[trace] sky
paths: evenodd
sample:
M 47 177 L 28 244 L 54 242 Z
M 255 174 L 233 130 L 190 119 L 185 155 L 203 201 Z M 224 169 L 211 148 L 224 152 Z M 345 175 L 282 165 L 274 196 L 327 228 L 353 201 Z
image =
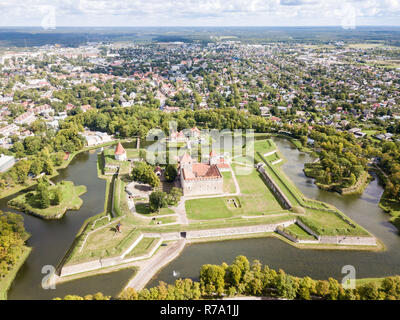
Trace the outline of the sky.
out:
M 400 26 L 400 0 L 51 0 L 0 0 L 0 26 L 37 26 L 46 29 L 53 29 L 64 26 L 212 26 L 341 26 L 346 29 L 353 29 L 359 26 Z

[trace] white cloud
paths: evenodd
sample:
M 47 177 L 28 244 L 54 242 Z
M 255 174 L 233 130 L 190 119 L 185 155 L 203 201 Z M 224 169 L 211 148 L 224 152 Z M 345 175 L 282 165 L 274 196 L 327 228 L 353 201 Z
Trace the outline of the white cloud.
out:
M 39 25 L 44 15 L 40 8 L 50 5 L 54 6 L 58 25 L 98 25 L 113 26 L 120 25 L 124 26 L 147 25 L 334 25 L 353 26 L 358 23 L 381 25 L 394 20 L 396 25 L 400 25 L 400 0 L 229 0 L 87 0 L 30 0 L 26 1 L 18 0 L 11 2 L 7 0 L 0 0 L 0 9 L 2 13 L 1 25 Z

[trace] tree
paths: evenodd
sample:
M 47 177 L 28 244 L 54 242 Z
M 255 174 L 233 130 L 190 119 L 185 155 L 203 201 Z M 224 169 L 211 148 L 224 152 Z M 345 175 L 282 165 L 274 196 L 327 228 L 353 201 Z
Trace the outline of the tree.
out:
M 167 205 L 167 194 L 164 192 L 159 191 L 155 191 L 151 193 L 149 197 L 150 208 L 153 212 L 157 211 L 157 212 L 162 208 L 166 207 Z
M 16 177 L 16 181 L 21 184 L 23 184 L 26 182 L 27 178 L 30 168 L 31 164 L 30 161 L 26 160 L 23 159 L 23 160 L 18 161 L 11 170 L 12 170 L 12 173 L 14 173 Z
M 241 278 L 243 277 L 246 272 L 250 270 L 250 264 L 248 260 L 245 256 L 241 255 L 236 257 L 234 262 L 233 264 L 237 266 L 241 272 Z
M 200 284 L 203 292 L 209 296 L 216 292 L 219 296 L 224 292 L 225 280 L 224 282 L 225 273 L 225 269 L 220 266 L 207 264 L 203 265 L 200 271 Z
M 307 300 L 309 300 L 312 293 L 313 294 L 314 293 L 316 288 L 316 284 L 314 280 L 307 276 L 302 279 L 301 279 L 299 288 L 298 293 L 299 298 Z
M 294 287 L 294 282 L 291 277 L 291 276 L 285 274 L 284 270 L 279 270 L 277 277 L 275 281 L 275 285 L 277 290 L 278 295 L 281 297 L 289 299 L 294 299 L 296 296 L 296 291 Z
M 18 261 L 23 249 L 25 239 L 28 237 L 24 227 L 22 215 L 14 213 L 6 212 L 4 213 L 0 210 L 0 280 L 2 275 L 6 275 L 9 271 Z
M 55 205 L 59 205 L 61 203 L 62 199 L 63 196 L 61 187 L 59 185 L 55 191 L 54 190 L 53 204 Z
M 156 174 L 154 172 L 152 166 L 151 166 L 144 162 L 138 162 L 132 170 L 132 176 L 133 180 L 140 182 L 146 183 L 153 187 L 153 188 L 158 187 L 160 181 Z
M 47 184 L 44 182 L 42 181 L 38 183 L 37 190 L 37 198 L 39 206 L 42 209 L 48 208 L 50 205 L 50 196 Z
M 317 295 L 321 297 L 326 297 L 329 293 L 329 282 L 324 280 L 319 280 L 318 282 L 317 280 L 316 289 L 315 287 L 316 295 Z
M 135 289 L 130 287 L 128 287 L 122 292 L 119 298 L 122 300 L 138 300 L 138 295 Z
M 228 286 L 236 288 L 239 285 L 241 278 L 242 271 L 241 270 L 237 265 L 233 264 L 233 265 L 228 266 L 227 270 L 226 268 L 225 281 Z
M 171 188 L 170 192 L 167 197 L 167 201 L 169 205 L 176 205 L 178 204 L 180 200 L 182 195 L 182 191 L 180 188 L 174 187 L 172 188 Z
M 330 278 L 328 279 L 329 287 L 329 291 L 328 298 L 331 300 L 336 300 L 339 298 L 341 286 L 337 280 L 332 278 Z
M 178 173 L 177 169 L 175 164 L 168 164 L 166 168 L 164 173 L 165 177 L 165 179 L 169 182 L 173 182 L 175 179 Z
M 359 287 L 357 291 L 358 291 L 361 300 L 377 300 L 381 297 L 380 296 L 377 286 L 374 282 L 369 282 Z

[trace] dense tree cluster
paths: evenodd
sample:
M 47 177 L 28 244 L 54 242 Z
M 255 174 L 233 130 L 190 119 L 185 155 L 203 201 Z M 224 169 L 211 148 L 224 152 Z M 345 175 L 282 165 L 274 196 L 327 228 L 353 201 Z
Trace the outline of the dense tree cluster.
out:
M 382 150 L 382 155 L 381 166 L 386 174 L 387 178 L 385 191 L 387 196 L 392 199 L 400 199 L 400 143 L 388 142 L 383 145 Z
M 149 197 L 149 201 L 150 209 L 154 212 L 158 212 L 161 208 L 165 208 L 169 205 L 173 206 L 178 204 L 182 195 L 182 191 L 181 189 L 176 187 L 172 187 L 169 193 L 164 192 L 160 191 L 155 191 L 151 193 Z
M 131 288 L 125 289 L 117 299 L 126 300 L 185 300 L 219 298 L 225 296 L 243 295 L 248 296 L 265 296 L 277 298 L 310 300 L 311 299 L 344 300 L 392 300 L 400 298 L 400 276 L 385 277 L 380 283 L 370 281 L 358 286 L 354 289 L 346 289 L 336 280 L 332 278 L 325 280 L 314 280 L 307 276 L 302 278 L 296 277 L 286 274 L 283 270 L 275 271 L 267 266 L 263 266 L 258 260 L 254 260 L 251 264 L 245 256 L 238 256 L 232 264 L 213 265 L 207 264 L 202 266 L 200 273 L 200 281 L 198 282 L 187 279 L 176 280 L 174 285 L 162 282 L 156 287 L 143 289 L 138 292 Z M 66 296 L 65 299 L 70 299 L 76 296 Z M 83 299 L 81 296 L 76 299 Z
M 13 267 L 17 262 L 23 252 L 25 240 L 28 238 L 28 234 L 25 230 L 22 215 L 17 214 L 13 213 L 5 212 L 0 211 L 0 279 L 5 276 Z
M 145 162 L 137 162 L 133 168 L 132 171 L 132 180 L 148 184 L 152 187 L 154 188 L 159 186 L 160 182 L 160 181 L 158 177 L 154 172 L 153 167 Z

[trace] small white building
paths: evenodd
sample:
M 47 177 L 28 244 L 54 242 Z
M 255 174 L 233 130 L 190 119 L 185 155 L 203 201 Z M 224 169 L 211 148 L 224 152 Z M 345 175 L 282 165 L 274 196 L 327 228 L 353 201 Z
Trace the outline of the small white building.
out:
M 125 150 L 120 142 L 119 141 L 116 147 L 114 155 L 115 155 L 115 159 L 119 161 L 126 161 L 127 159 L 127 157 L 126 150 Z

